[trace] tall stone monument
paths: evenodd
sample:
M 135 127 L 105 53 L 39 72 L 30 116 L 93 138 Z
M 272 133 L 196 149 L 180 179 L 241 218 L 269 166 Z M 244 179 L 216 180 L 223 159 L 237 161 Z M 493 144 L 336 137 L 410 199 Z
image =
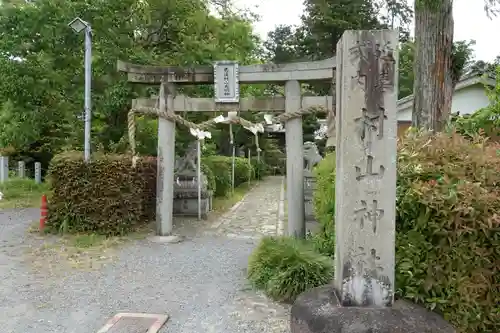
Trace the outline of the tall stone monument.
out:
M 346 31 L 337 46 L 336 125 L 336 138 L 335 229 L 336 235 L 335 280 L 333 284 L 311 290 L 299 296 L 292 308 L 291 321 L 291 333 L 395 333 L 454 332 L 453 328 L 436 314 L 404 301 L 394 302 L 395 278 L 395 237 L 397 134 L 397 121 L 396 108 L 397 94 L 398 32 L 391 30 L 375 31 Z

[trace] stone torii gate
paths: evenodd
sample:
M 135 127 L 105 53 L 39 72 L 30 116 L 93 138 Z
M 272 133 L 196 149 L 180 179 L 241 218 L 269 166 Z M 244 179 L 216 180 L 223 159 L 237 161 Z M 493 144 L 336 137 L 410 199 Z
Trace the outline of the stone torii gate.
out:
M 298 237 L 305 237 L 304 200 L 304 184 L 302 115 L 319 111 L 334 113 L 334 100 L 332 96 L 301 96 L 300 83 L 315 81 L 332 81 L 336 62 L 335 57 L 321 61 L 280 64 L 268 64 L 241 66 L 232 61 L 220 61 L 211 66 L 201 66 L 189 68 L 166 66 L 144 66 L 118 61 L 118 70 L 127 73 L 129 82 L 139 84 L 160 85 L 159 103 L 157 98 L 142 98 L 134 100 L 133 107 L 139 110 L 143 108 L 145 113 L 156 113 L 148 110 L 159 108 L 158 147 L 157 221 L 159 236 L 169 235 L 172 231 L 172 210 L 175 149 L 175 121 L 182 122 L 187 126 L 192 126 L 174 112 L 254 111 L 269 112 L 285 112 L 278 118 L 286 122 L 287 188 L 288 210 L 288 234 Z M 258 83 L 280 83 L 285 85 L 285 97 L 271 97 L 261 98 L 257 97 L 239 98 L 239 84 L 256 84 Z M 176 85 L 199 85 L 202 84 L 214 84 L 216 98 L 192 98 L 176 94 Z
M 158 200 L 161 205 L 159 217 L 162 224 L 161 234 L 171 233 L 172 217 L 175 121 L 183 123 L 182 117 L 175 115 L 174 111 L 286 111 L 279 118 L 286 122 L 287 183 L 289 235 L 304 236 L 304 184 L 302 116 L 311 107 L 319 106 L 328 111 L 331 123 L 335 119 L 336 138 L 335 203 L 335 278 L 333 284 L 312 289 L 299 296 L 291 308 L 291 333 L 380 333 L 399 332 L 414 333 L 431 332 L 454 333 L 454 329 L 436 314 L 400 300 L 394 302 L 395 286 L 395 248 L 397 132 L 398 32 L 394 30 L 346 31 L 337 45 L 337 58 L 314 62 L 279 65 L 257 65 L 240 67 L 234 62 L 217 63 L 212 67 L 183 68 L 141 66 L 119 63 L 119 69 L 128 73 L 130 83 L 161 84 L 159 105 L 158 183 Z M 285 83 L 285 98 L 255 98 L 239 99 L 239 82 L 244 83 Z M 336 116 L 332 97 L 301 97 L 300 81 L 332 80 L 335 67 L 336 81 Z M 192 99 L 175 95 L 175 84 L 198 84 L 215 83 L 216 99 Z

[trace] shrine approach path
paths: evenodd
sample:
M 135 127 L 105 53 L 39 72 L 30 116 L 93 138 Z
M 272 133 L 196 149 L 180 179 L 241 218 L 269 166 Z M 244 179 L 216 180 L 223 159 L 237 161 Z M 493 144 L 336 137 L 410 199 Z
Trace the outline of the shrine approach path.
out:
M 177 232 L 186 233 L 184 242 L 173 244 L 154 242 L 150 239 L 140 239 L 127 243 L 116 250 L 116 258 L 97 269 L 89 270 L 71 269 L 45 262 L 45 258 L 26 255 L 34 249 L 44 242 L 25 231 L 39 216 L 38 209 L 8 210 L 0 211 L 0 331 L 4 333 L 95 333 L 116 313 L 129 312 L 168 314 L 170 317 L 160 333 L 233 333 L 280 333 L 289 332 L 289 308 L 272 302 L 249 287 L 246 278 L 246 269 L 248 257 L 262 235 L 276 235 L 278 210 L 282 181 L 282 177 L 269 177 L 251 190 L 239 205 L 210 225 L 192 229 L 184 228 L 180 222 Z

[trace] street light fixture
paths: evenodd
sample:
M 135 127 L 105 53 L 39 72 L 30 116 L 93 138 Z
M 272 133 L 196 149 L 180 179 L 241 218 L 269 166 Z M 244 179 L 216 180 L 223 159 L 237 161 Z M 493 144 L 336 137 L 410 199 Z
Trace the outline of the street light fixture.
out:
M 92 36 L 92 30 L 90 24 L 78 17 L 77 17 L 68 24 L 76 33 L 85 32 L 85 57 L 84 61 L 85 79 L 84 105 L 85 113 L 84 146 L 84 158 L 86 162 L 90 162 L 90 147 L 91 125 L 91 76 L 92 70 L 91 66 L 92 48 L 91 44 Z
M 78 17 L 74 19 L 68 24 L 76 33 L 79 33 L 87 27 L 90 26 L 87 22 Z

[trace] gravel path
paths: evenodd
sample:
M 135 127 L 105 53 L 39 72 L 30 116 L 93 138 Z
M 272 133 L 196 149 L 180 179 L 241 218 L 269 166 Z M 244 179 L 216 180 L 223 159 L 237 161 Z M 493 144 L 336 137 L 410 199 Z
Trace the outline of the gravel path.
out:
M 272 224 L 275 230 L 281 178 L 270 177 L 251 192 L 238 207 L 224 216 L 216 223 L 197 235 L 177 244 L 156 243 L 146 239 L 135 241 L 118 250 L 117 259 L 94 271 L 69 270 L 57 275 L 45 273 L 41 269 L 34 270 L 32 263 L 26 260 L 26 251 L 33 247 L 40 246 L 41 241 L 26 233 L 26 229 L 32 221 L 38 218 L 38 210 L 0 211 L 0 333 L 95 333 L 117 312 L 139 312 L 168 314 L 171 318 L 160 332 L 165 333 L 239 333 L 275 333 L 288 332 L 288 308 L 271 302 L 261 295 L 249 289 L 246 283 L 245 272 L 248 256 L 255 246 L 259 235 L 272 234 Z

